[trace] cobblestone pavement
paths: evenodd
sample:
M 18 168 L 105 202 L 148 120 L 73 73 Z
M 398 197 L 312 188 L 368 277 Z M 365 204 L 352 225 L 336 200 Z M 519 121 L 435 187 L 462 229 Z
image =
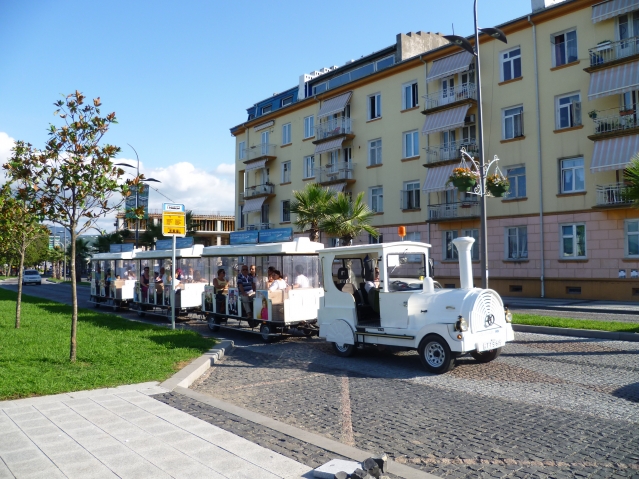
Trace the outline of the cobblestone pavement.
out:
M 346 360 L 333 354 L 329 345 L 317 339 L 295 339 L 267 345 L 247 340 L 192 387 L 196 390 L 304 429 L 374 453 L 385 452 L 394 459 L 442 477 L 598 477 L 639 477 L 639 343 L 634 343 L 518 333 L 515 342 L 508 344 L 500 359 L 482 366 L 465 357 L 451 373 L 437 377 L 423 372 L 415 352 L 394 353 L 369 350 Z M 267 440 L 250 439 L 269 448 Z

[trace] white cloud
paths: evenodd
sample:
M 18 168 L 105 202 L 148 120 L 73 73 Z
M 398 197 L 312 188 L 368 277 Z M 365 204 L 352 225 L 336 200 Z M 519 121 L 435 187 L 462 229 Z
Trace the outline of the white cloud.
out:
M 229 164 L 223 163 L 219 165 L 218 165 L 216 169 L 215 168 L 215 173 L 219 175 L 228 176 L 234 177 L 235 173 L 235 165 L 233 164 Z
M 15 144 L 15 140 L 6 133 L 4 132 L 0 132 L 0 167 L 6 163 L 11 156 L 11 150 Z M 6 176 L 3 170 L 0 174 L 0 183 L 4 183 L 6 180 Z

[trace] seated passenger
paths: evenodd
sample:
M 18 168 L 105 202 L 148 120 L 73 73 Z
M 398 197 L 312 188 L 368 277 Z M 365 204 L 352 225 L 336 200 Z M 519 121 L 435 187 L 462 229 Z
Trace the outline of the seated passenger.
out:
M 277 270 L 273 270 L 272 277 L 273 277 L 273 281 L 269 288 L 269 291 L 285 290 L 287 287 L 287 285 L 283 278 L 282 280 L 281 272 Z
M 310 288 L 311 286 L 309 278 L 304 275 L 304 269 L 302 265 L 297 265 L 295 269 L 297 274 L 294 281 L 293 288 Z

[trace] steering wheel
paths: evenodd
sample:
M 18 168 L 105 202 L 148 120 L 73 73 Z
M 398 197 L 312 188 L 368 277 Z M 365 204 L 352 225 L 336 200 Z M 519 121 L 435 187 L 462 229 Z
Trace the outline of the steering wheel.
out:
M 410 289 L 410 287 L 408 283 L 401 281 L 394 281 L 390 284 L 394 285 L 397 290 L 406 290 Z

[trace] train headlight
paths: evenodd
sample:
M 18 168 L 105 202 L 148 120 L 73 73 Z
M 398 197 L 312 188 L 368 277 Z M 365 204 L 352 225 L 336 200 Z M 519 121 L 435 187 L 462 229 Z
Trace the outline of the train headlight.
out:
M 509 310 L 507 306 L 504 311 L 505 315 L 505 318 L 506 322 L 511 323 L 512 323 L 512 314 Z
M 455 324 L 455 329 L 458 331 L 464 332 L 468 330 L 468 323 L 466 319 L 462 316 L 460 315 L 458 318 L 457 322 Z

